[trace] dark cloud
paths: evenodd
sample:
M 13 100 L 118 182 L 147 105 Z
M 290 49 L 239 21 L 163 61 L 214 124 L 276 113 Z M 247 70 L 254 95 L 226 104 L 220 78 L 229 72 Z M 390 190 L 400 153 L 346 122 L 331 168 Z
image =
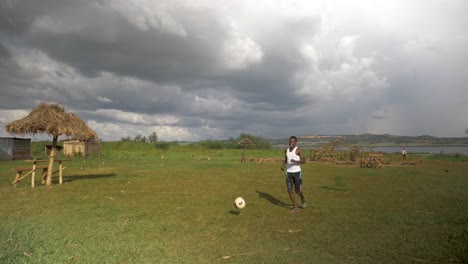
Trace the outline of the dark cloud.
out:
M 5 46 L 0 43 L 0 56 L 1 62 L 5 62 L 11 58 L 11 55 L 9 51 Z
M 7 0 L 0 2 L 0 111 L 6 120 L 42 101 L 58 102 L 78 113 L 98 130 L 105 138 L 116 139 L 135 133 L 159 131 L 163 137 L 182 139 L 222 138 L 234 136 L 243 131 L 272 137 L 293 134 L 329 134 L 374 133 L 460 135 L 464 133 L 462 112 L 467 112 L 467 99 L 465 64 L 467 39 L 465 5 L 463 1 L 452 2 L 439 11 L 437 2 L 417 1 L 408 5 L 403 1 L 373 1 L 357 6 L 351 3 L 330 1 L 318 4 L 300 0 L 296 4 L 269 2 L 200 1 L 194 4 L 190 1 L 100 0 L 47 0 L 41 1 Z

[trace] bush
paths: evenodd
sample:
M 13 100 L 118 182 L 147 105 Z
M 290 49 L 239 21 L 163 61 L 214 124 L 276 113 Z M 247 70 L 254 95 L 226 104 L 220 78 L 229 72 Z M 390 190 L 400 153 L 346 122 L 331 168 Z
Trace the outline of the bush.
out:
M 167 150 L 169 149 L 171 144 L 168 142 L 163 141 L 159 141 L 155 143 L 154 144 L 154 145 L 156 149 Z

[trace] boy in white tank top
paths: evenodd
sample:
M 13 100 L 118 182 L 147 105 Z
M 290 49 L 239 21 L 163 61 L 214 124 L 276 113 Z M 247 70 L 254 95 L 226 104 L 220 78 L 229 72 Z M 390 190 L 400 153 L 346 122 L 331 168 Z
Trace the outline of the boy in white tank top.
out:
M 293 203 L 293 207 L 290 212 L 298 212 L 298 206 L 296 202 L 295 195 L 293 189 L 293 184 L 295 188 L 295 192 L 301 197 L 302 204 L 302 208 L 306 208 L 306 199 L 302 191 L 302 173 L 300 165 L 305 163 L 305 158 L 302 149 L 296 146 L 297 142 L 297 138 L 294 136 L 289 137 L 289 148 L 284 150 L 285 154 L 285 159 L 281 168 L 282 171 L 286 170 L 286 182 L 289 195 Z

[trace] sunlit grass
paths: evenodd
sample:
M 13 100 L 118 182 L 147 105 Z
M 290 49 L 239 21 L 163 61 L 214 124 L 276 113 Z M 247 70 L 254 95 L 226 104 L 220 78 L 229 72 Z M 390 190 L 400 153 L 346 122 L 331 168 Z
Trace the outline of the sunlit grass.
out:
M 65 164 L 65 184 L 47 187 L 40 184 L 32 190 L 29 180 L 21 181 L 15 189 L 10 184 L 15 175 L 11 169 L 22 162 L 0 162 L 0 262 L 5 263 L 279 263 L 405 263 L 426 262 L 461 263 L 468 261 L 468 164 L 426 160 L 419 166 L 401 166 L 396 162 L 383 169 L 363 169 L 355 167 L 311 163 L 304 165 L 304 191 L 308 198 L 308 207 L 296 214 L 289 213 L 291 203 L 285 189 L 284 176 L 276 163 L 239 163 L 242 150 L 226 150 L 214 151 L 180 148 L 166 151 L 105 145 L 100 158 L 77 158 Z M 281 157 L 281 151 L 251 151 L 251 157 Z M 240 195 L 248 202 L 244 210 L 234 209 L 233 199 Z M 193 153 L 210 154 L 211 160 L 192 160 Z

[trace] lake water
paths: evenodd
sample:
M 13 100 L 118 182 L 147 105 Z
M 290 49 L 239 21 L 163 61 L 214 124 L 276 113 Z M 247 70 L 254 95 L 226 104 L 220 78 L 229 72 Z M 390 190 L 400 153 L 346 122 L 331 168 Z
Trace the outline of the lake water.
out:
M 431 153 L 435 154 L 446 153 L 444 154 L 451 153 L 460 153 L 464 155 L 468 155 L 468 146 L 422 146 L 414 147 L 408 146 L 410 147 L 406 147 L 406 149 L 409 154 L 412 153 Z M 390 153 L 394 153 L 396 152 L 401 153 L 402 147 L 368 147 L 367 150 L 370 151 L 375 150 L 373 151 L 379 152 Z

